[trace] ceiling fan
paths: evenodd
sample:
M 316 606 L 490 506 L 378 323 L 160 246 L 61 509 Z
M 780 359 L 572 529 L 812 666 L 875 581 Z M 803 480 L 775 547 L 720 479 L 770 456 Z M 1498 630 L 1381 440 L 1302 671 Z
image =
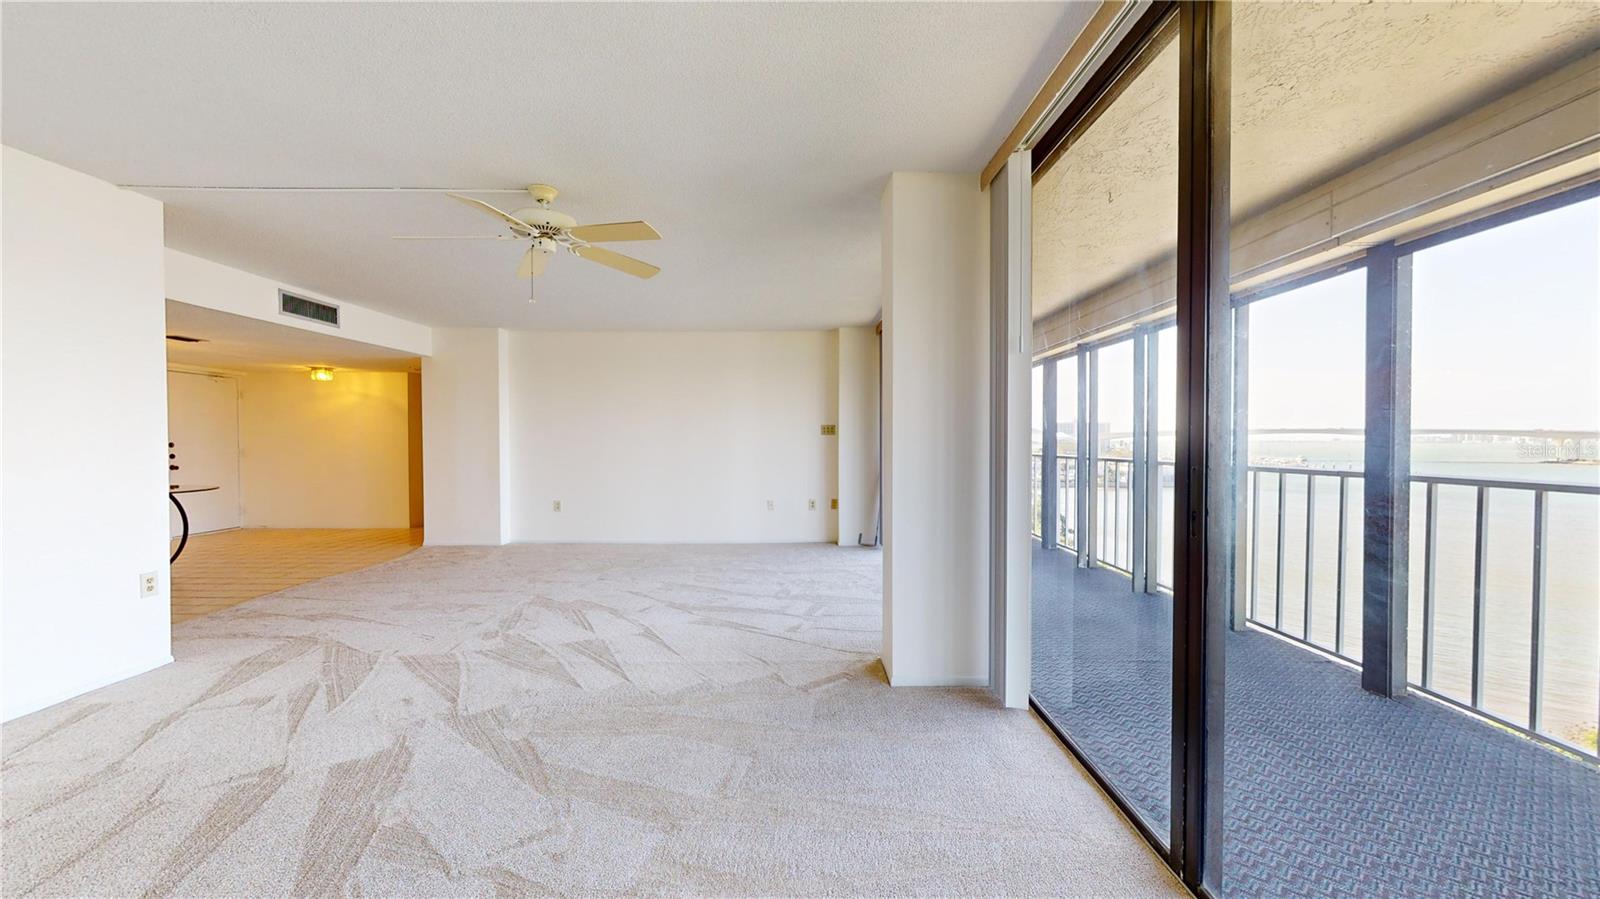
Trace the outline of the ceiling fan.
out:
M 642 279 L 648 279 L 660 272 L 659 267 L 592 244 L 606 242 L 660 239 L 660 234 L 646 222 L 637 221 L 581 225 L 571 216 L 552 208 L 551 204 L 558 194 L 557 189 L 549 185 L 535 184 L 526 187 L 536 205 L 508 213 L 488 203 L 456 193 L 448 195 L 498 218 L 510 230 L 508 235 L 417 236 L 397 236 L 398 240 L 507 240 L 529 242 L 518 269 L 518 276 L 531 279 L 543 273 L 552 255 L 562 250 Z

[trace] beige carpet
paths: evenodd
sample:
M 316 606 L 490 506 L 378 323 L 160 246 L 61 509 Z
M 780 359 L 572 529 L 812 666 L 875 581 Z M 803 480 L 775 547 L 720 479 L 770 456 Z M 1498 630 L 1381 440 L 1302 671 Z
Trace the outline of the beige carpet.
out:
M 1029 712 L 998 710 L 980 690 L 889 689 L 878 663 L 880 558 L 875 552 L 822 546 L 740 547 L 518 547 L 420 550 L 398 560 L 263 597 L 175 627 L 175 664 L 7 724 L 0 732 L 0 864 L 4 895 L 385 896 L 680 894 L 723 895 L 1183 895 L 1163 867 Z

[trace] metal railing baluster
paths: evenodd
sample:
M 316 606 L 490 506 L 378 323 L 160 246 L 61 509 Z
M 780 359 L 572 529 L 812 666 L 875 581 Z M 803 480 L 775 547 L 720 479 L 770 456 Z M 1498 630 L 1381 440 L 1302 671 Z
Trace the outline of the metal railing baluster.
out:
M 1285 556 L 1284 547 L 1286 531 L 1286 474 L 1281 471 L 1278 475 L 1277 518 L 1277 535 L 1275 547 L 1276 564 L 1275 583 L 1275 614 L 1274 627 L 1281 629 L 1284 625 L 1283 615 L 1284 607 L 1284 566 Z
M 1113 566 L 1122 567 L 1120 550 L 1121 538 L 1120 493 L 1120 463 L 1113 460 L 1110 464 L 1108 473 L 1112 481 L 1111 486 L 1112 495 L 1111 504 L 1112 526 L 1110 554 Z
M 1251 508 L 1251 529 L 1249 562 L 1250 566 L 1249 579 L 1249 620 L 1259 620 L 1258 595 L 1260 517 L 1261 512 L 1260 493 L 1261 472 L 1254 470 L 1251 474 L 1252 483 Z
M 1421 686 L 1425 689 L 1432 688 L 1434 661 L 1433 645 L 1435 613 L 1436 609 L 1435 594 L 1436 571 L 1435 556 L 1437 532 L 1437 503 L 1438 483 L 1428 482 L 1425 489 L 1423 608 L 1423 626 L 1421 660 Z
M 1306 641 L 1314 643 L 1312 636 L 1313 570 L 1314 552 L 1315 474 L 1307 474 L 1306 479 L 1307 496 L 1306 501 L 1306 510 L 1303 615 L 1303 636 Z
M 1471 706 L 1481 709 L 1486 675 L 1485 666 L 1487 592 L 1488 537 L 1488 520 L 1489 493 L 1487 487 L 1479 486 L 1476 493 L 1472 649 L 1471 685 Z
M 1547 584 L 1546 545 L 1548 534 L 1545 491 L 1539 490 L 1534 492 L 1531 611 L 1529 701 L 1528 726 L 1530 730 L 1538 732 L 1542 723 L 1543 647 L 1546 620 L 1545 608 Z
M 1335 619 L 1334 650 L 1336 655 L 1343 656 L 1345 607 L 1345 585 L 1347 549 L 1347 486 L 1350 479 L 1341 473 L 1337 478 L 1338 496 L 1336 567 L 1335 588 Z

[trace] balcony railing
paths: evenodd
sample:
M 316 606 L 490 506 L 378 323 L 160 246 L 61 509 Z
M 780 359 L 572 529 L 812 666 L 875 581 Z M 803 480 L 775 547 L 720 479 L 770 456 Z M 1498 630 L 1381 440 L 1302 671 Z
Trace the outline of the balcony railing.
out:
M 1560 483 L 1418 475 L 1410 479 L 1423 496 L 1420 559 L 1414 550 L 1409 568 L 1413 578 L 1420 576 L 1420 659 L 1412 662 L 1411 688 L 1534 737 L 1597 758 L 1596 750 L 1560 738 L 1546 729 L 1542 714 L 1547 686 L 1549 522 L 1550 497 L 1560 495 L 1600 496 L 1600 487 Z M 1249 522 L 1246 612 L 1249 624 L 1358 664 L 1361 597 L 1360 530 L 1362 474 L 1291 467 L 1253 466 L 1249 468 Z M 1487 651 L 1489 640 L 1490 497 L 1502 492 L 1531 496 L 1531 515 L 1527 523 L 1531 547 L 1531 584 L 1527 598 L 1528 644 L 1527 691 L 1519 712 L 1509 709 L 1503 690 L 1491 706 L 1485 687 L 1497 673 Z M 1434 670 L 1441 646 L 1437 621 L 1441 598 L 1438 586 L 1440 569 L 1439 496 L 1441 487 L 1469 489 L 1473 496 L 1471 604 L 1466 645 L 1449 647 L 1468 654 L 1466 689 L 1442 685 Z M 1327 543 L 1318 539 L 1319 509 L 1324 502 L 1336 506 L 1332 559 L 1327 559 Z M 1300 609 L 1286 608 L 1286 573 L 1291 554 L 1299 555 Z M 1327 570 L 1331 562 L 1332 627 L 1316 625 L 1327 617 Z M 1303 487 L 1302 511 L 1294 509 L 1289 496 Z M 1270 549 L 1264 549 L 1262 527 L 1270 519 Z M 1288 527 L 1292 511 L 1304 518 L 1296 528 Z
M 1548 611 L 1551 497 L 1600 495 L 1600 486 L 1563 483 L 1421 475 L 1411 477 L 1420 517 L 1409 569 L 1420 610 L 1413 617 L 1412 689 L 1565 749 L 1600 759 L 1596 749 L 1561 737 L 1546 726 L 1545 710 L 1550 646 L 1546 633 L 1552 620 Z M 1245 614 L 1248 625 L 1360 665 L 1362 588 L 1362 473 L 1300 467 L 1250 466 L 1248 470 L 1248 533 L 1245 537 Z M 1521 681 L 1521 665 L 1506 665 L 1505 653 L 1490 653 L 1490 499 L 1503 492 L 1521 495 L 1531 506 L 1524 545 L 1531 545 L 1531 577 L 1525 605 L 1527 628 L 1526 693 L 1508 704 L 1505 680 Z M 1134 499 L 1134 462 L 1125 458 L 1096 458 L 1089 492 L 1093 562 L 1129 574 L 1134 566 L 1134 517 L 1146 513 Z M 1440 489 L 1472 492 L 1471 607 L 1464 628 L 1439 627 L 1441 554 Z M 1175 463 L 1157 460 L 1150 488 L 1156 493 L 1159 530 L 1148 555 L 1157 588 L 1170 593 L 1173 532 L 1171 489 Z M 1080 551 L 1077 522 L 1078 457 L 1056 457 L 1056 542 L 1070 551 Z M 1466 678 L 1447 684 L 1436 669 L 1441 651 L 1466 659 Z M 1044 460 L 1034 454 L 1035 534 L 1043 533 L 1039 500 Z

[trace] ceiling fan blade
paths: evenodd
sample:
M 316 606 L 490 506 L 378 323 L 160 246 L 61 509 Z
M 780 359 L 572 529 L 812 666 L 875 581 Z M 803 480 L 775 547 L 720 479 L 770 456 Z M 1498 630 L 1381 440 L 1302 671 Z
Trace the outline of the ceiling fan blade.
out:
M 508 235 L 489 235 L 457 236 L 394 236 L 390 239 L 403 240 L 481 240 L 514 241 L 525 240 L 525 238 L 520 238 Z
M 582 225 L 571 228 L 570 232 L 573 237 L 588 242 L 599 242 L 653 240 L 660 239 L 661 235 L 648 223 L 641 221 L 622 222 Z
M 659 273 L 660 267 L 599 247 L 587 246 L 576 248 L 575 253 L 584 258 L 615 269 L 642 279 L 648 279 Z
M 522 278 L 532 278 L 543 273 L 548 263 L 551 254 L 542 252 L 530 247 L 523 256 L 518 269 L 518 276 Z
M 448 196 L 468 204 L 497 217 L 523 232 L 532 233 L 534 229 L 527 224 L 507 213 L 485 202 L 456 193 L 449 193 Z

